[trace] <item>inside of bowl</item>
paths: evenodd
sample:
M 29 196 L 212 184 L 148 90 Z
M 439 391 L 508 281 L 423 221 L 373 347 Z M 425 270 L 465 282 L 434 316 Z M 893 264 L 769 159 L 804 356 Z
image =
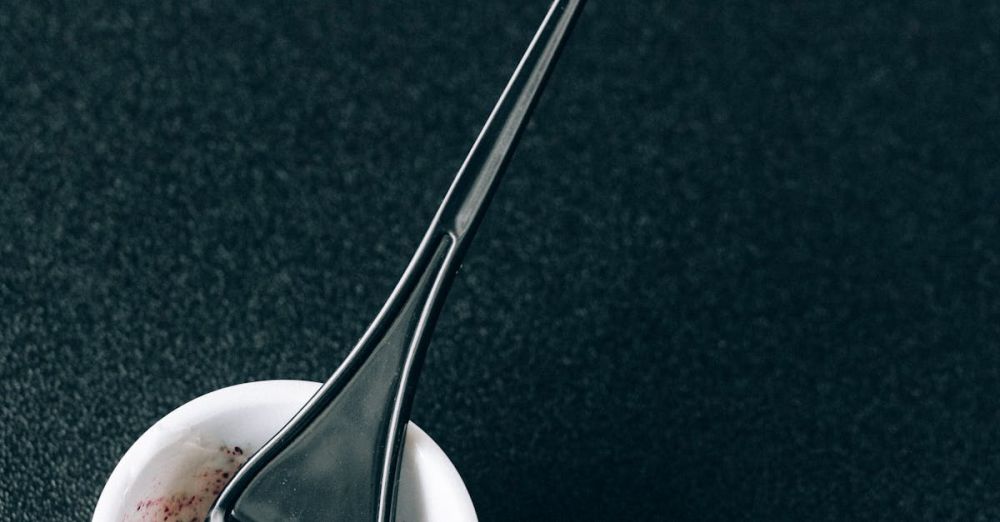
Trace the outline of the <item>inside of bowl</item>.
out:
M 180 416 L 166 418 L 151 429 L 145 437 L 150 442 L 132 465 L 133 479 L 123 492 L 120 508 L 126 521 L 144 522 L 148 520 L 188 520 L 205 512 L 231 477 L 252 453 L 258 449 L 290 419 L 298 409 L 294 403 L 285 402 L 207 411 L 197 419 Z

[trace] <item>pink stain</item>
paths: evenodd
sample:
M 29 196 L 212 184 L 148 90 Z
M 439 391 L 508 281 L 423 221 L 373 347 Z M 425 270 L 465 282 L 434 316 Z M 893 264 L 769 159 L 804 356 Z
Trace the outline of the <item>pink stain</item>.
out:
M 247 461 L 242 448 L 238 447 L 230 448 L 226 446 L 219 446 L 220 458 L 213 459 L 195 472 L 189 481 L 171 488 L 168 494 L 142 500 L 137 503 L 135 510 L 127 520 L 129 522 L 202 522 L 215 499 L 232 476 Z

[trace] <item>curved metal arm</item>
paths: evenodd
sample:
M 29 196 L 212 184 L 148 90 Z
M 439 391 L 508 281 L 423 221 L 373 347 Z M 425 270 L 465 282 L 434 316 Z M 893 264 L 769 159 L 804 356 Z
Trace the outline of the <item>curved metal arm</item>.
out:
M 584 0 L 555 0 L 463 164 L 408 267 L 383 308 L 344 362 L 287 426 L 254 455 L 221 494 L 209 516 L 210 522 L 266 522 L 278 520 L 372 522 L 389 522 L 395 519 L 395 497 L 403 439 L 419 370 L 439 312 L 466 248 L 475 232 L 557 56 Z

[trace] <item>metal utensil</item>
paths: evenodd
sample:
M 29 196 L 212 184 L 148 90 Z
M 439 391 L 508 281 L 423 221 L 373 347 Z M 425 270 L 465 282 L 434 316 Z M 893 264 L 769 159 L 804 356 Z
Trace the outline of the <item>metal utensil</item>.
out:
M 540 26 L 464 162 L 400 281 L 369 328 L 335 373 L 288 424 L 244 465 L 218 498 L 209 515 L 208 522 L 340 521 L 351 522 L 389 522 L 395 519 L 395 500 L 403 438 L 421 364 L 443 300 L 544 84 L 582 6 L 583 0 L 554 0 Z

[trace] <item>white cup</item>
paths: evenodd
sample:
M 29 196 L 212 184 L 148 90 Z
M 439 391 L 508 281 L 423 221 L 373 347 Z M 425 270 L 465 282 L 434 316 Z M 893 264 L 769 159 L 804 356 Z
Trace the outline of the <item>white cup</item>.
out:
M 183 441 L 201 436 L 231 446 L 244 445 L 254 450 L 259 448 L 287 423 L 319 388 L 320 383 L 288 380 L 274 380 L 242 384 L 215 391 L 197 398 L 179 407 L 150 427 L 127 451 L 111 474 L 98 501 L 92 522 L 117 522 L 128 521 L 134 506 L 155 487 L 155 482 L 164 469 L 172 465 L 170 456 Z M 403 453 L 397 507 L 398 519 L 416 522 L 476 522 L 477 518 L 470 496 L 458 472 L 445 454 L 429 436 L 411 422 L 407 430 Z

